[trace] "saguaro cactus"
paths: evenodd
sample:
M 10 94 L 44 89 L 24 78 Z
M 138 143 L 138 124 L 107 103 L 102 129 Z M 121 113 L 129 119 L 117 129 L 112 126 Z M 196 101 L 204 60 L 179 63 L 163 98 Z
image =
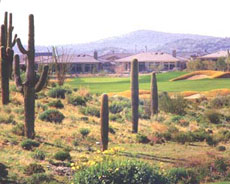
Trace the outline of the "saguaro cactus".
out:
M 104 94 L 102 95 L 101 110 L 100 116 L 101 120 L 101 147 L 102 151 L 107 150 L 108 148 L 108 140 L 109 124 L 109 112 L 108 108 L 109 110 L 108 103 L 108 95 L 106 94 Z
M 10 13 L 9 16 L 9 24 L 8 29 L 6 35 L 7 43 L 6 41 L 7 47 L 8 48 L 10 48 L 11 49 L 8 58 L 9 78 L 12 79 L 12 67 L 13 63 L 14 51 L 12 49 L 15 45 L 16 43 L 17 35 L 16 33 L 13 40 L 12 38 L 14 37 L 12 37 L 14 26 L 13 28 L 12 21 L 12 13 Z M 5 27 L 7 27 L 7 22 L 6 20 Z M 5 15 L 7 18 L 7 11 Z
M 1 80 L 2 100 L 2 104 L 4 105 L 9 103 L 9 78 L 11 78 L 12 71 L 12 67 L 14 52 L 12 49 L 16 42 L 17 35 L 15 35 L 13 42 L 12 39 L 12 34 L 13 30 L 12 21 L 12 15 L 10 12 L 9 23 L 9 27 L 7 30 L 8 22 L 8 14 L 6 11 L 5 14 L 4 25 L 1 26 L 1 43 L 0 41 L 1 49 L 1 54 L 0 58 L 1 62 L 1 71 L 0 69 L 1 76 Z
M 45 84 L 46 79 L 48 75 L 48 71 L 49 67 L 48 66 L 44 66 L 43 71 L 39 79 L 40 80 L 37 80 L 34 62 L 35 64 L 35 55 L 34 34 L 34 16 L 30 14 L 29 19 L 29 31 L 28 48 L 27 50 L 23 47 L 21 42 L 19 38 L 17 40 L 17 44 L 19 49 L 22 53 L 27 55 L 28 60 L 26 63 L 26 78 L 24 83 L 21 82 L 19 64 L 19 56 L 15 54 L 14 70 L 15 80 L 17 87 L 18 88 L 23 90 L 24 99 L 25 123 L 25 134 L 27 138 L 29 138 L 33 139 L 35 136 L 34 126 L 35 112 L 35 92 L 39 92 L 43 87 Z
M 156 75 L 154 71 L 151 76 L 151 115 L 154 115 L 158 113 L 158 95 L 157 82 Z
M 138 131 L 138 116 L 139 98 L 139 89 L 138 74 L 139 72 L 138 61 L 139 60 L 135 59 L 132 61 L 131 68 L 131 95 L 132 113 L 132 131 L 133 133 L 137 133 Z

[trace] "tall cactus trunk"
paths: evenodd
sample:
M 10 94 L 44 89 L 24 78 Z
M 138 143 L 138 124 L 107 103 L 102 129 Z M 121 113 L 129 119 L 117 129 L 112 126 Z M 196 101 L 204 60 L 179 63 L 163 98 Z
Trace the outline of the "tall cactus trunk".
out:
M 1 47 L 1 54 L 0 58 L 2 59 L 0 59 L 1 65 L 1 86 L 2 100 L 2 104 L 5 105 L 9 103 L 9 83 L 8 68 L 6 56 L 6 52 L 5 47 Z
M 7 59 L 8 57 L 7 55 L 11 53 L 10 48 L 9 50 L 8 48 L 6 52 L 6 47 L 5 25 L 2 25 L 1 28 L 1 53 L 0 57 L 1 63 L 0 67 L 1 67 L 0 71 L 1 75 L 1 86 L 2 104 L 5 105 L 9 103 L 9 70 Z
M 34 126 L 35 108 L 35 88 L 34 90 L 35 82 L 35 76 L 34 63 L 35 57 L 34 59 L 35 54 L 34 41 L 34 19 L 33 15 L 30 15 L 29 18 L 29 31 L 28 48 L 28 52 L 27 57 L 28 55 L 28 61 L 26 71 L 26 81 L 24 85 L 24 100 L 25 120 L 25 133 L 28 138 L 32 138 L 32 140 L 35 136 Z
M 151 76 L 151 114 L 152 116 L 158 113 L 158 95 L 157 82 L 156 75 L 154 71 Z
M 108 96 L 107 94 L 103 94 L 102 98 L 101 107 L 101 112 L 100 116 L 101 120 L 101 147 L 102 151 L 107 150 L 108 148 L 108 140 L 109 124 L 109 112 L 108 108 L 109 110 L 108 103 Z
M 139 89 L 138 74 L 139 72 L 138 61 L 139 60 L 135 59 L 132 61 L 131 68 L 131 95 L 132 113 L 132 131 L 133 133 L 137 133 L 138 131 L 138 119 L 139 113 L 138 115 L 139 99 Z
M 27 138 L 29 138 L 34 139 L 35 137 L 34 125 L 35 113 L 35 91 L 34 87 L 26 86 L 24 86 L 24 104 L 25 126 L 25 134 Z

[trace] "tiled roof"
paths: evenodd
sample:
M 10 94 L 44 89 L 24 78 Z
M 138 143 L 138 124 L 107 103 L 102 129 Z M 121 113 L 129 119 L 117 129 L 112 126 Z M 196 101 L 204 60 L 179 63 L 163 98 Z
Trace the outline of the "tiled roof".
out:
M 99 57 L 99 59 L 104 60 L 112 61 L 123 58 L 133 55 L 134 54 L 128 53 L 108 53 L 110 54 L 106 54 Z
M 172 55 L 166 53 L 160 52 L 147 52 L 145 53 L 141 53 L 127 57 L 120 59 L 116 60 L 116 62 L 130 62 L 134 59 L 136 59 L 140 62 L 173 62 L 184 61 L 185 59 L 182 60 L 172 56 Z
M 200 57 L 198 58 L 205 59 L 218 58 L 223 57 L 227 57 L 227 51 L 219 51 L 214 53 L 208 54 Z
M 100 61 L 96 60 L 93 56 L 82 54 L 80 55 L 69 55 L 59 56 L 60 58 L 60 62 L 67 63 L 88 63 L 86 64 L 100 63 Z M 51 56 L 39 56 L 35 57 L 35 63 L 41 64 L 39 63 L 45 64 L 54 63 L 53 57 Z M 26 58 L 23 54 L 23 56 L 20 56 L 21 60 L 20 63 L 23 64 L 25 63 Z

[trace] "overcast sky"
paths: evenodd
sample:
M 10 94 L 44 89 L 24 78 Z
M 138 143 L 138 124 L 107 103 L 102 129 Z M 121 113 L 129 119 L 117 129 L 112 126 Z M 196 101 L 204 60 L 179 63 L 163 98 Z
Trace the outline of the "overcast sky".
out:
M 22 38 L 23 43 L 27 43 L 28 25 L 28 15 L 31 13 L 35 15 L 35 24 L 36 44 L 43 45 L 69 44 L 89 42 L 142 29 L 176 33 L 187 33 L 225 37 L 230 37 L 230 22 L 228 21 L 230 16 L 230 0 L 1 0 L 0 7 L 1 22 L 3 22 L 3 15 L 5 10 L 13 13 L 13 20 L 15 28 L 15 32 Z

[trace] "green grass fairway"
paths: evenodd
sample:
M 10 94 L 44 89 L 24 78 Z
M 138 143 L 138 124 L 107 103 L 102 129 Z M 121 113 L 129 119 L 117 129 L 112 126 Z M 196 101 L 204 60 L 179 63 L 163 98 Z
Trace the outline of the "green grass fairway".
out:
M 177 77 L 181 75 L 186 74 L 186 72 L 169 72 L 167 73 L 162 73 L 157 75 L 158 85 L 159 92 L 160 91 L 174 92 L 189 91 L 208 91 L 213 89 L 230 88 L 230 79 L 205 79 L 189 81 L 190 80 L 184 80 L 172 82 L 168 81 L 171 79 Z M 129 77 L 118 78 L 106 77 L 89 77 L 85 78 L 77 78 L 67 83 L 69 84 L 73 87 L 84 87 L 89 88 L 91 92 L 96 93 L 123 92 L 121 91 L 129 90 L 130 88 L 130 81 Z M 151 89 L 150 88 L 150 75 L 139 76 L 139 81 L 140 89 L 147 90 Z

